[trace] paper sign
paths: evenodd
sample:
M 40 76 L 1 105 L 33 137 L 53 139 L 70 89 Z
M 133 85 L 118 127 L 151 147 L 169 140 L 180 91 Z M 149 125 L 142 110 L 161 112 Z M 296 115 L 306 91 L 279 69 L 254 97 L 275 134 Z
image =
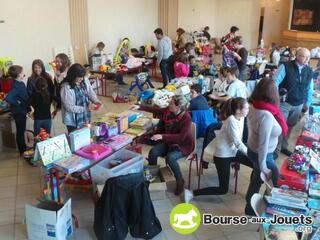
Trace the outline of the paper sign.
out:
M 36 161 L 41 159 L 43 163 L 44 167 L 58 160 L 69 157 L 72 154 L 65 134 L 63 134 L 46 140 L 42 142 L 37 143 L 35 151 L 34 160 Z

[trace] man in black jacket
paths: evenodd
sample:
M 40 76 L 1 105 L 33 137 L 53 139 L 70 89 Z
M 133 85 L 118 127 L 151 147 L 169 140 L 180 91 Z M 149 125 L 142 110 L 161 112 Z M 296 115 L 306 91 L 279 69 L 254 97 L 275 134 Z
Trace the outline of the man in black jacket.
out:
M 281 91 L 285 89 L 287 93 L 286 97 L 287 98 L 280 103 L 280 109 L 282 114 L 288 125 L 289 129 L 287 136 L 283 139 L 279 139 L 278 150 L 279 150 L 286 155 L 290 156 L 293 153 L 288 150 L 288 140 L 290 136 L 291 131 L 298 121 L 303 107 L 305 105 L 307 109 L 312 103 L 313 86 L 313 82 L 312 78 L 313 72 L 309 65 L 310 55 L 310 51 L 305 48 L 298 48 L 296 54 L 296 59 L 292 61 L 280 65 L 274 77 L 275 82 Z

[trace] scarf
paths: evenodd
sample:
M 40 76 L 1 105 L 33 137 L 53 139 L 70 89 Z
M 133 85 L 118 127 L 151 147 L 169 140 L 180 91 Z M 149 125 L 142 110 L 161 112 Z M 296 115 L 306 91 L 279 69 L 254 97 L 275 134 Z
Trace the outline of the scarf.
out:
M 280 111 L 279 108 L 278 108 L 272 104 L 261 100 L 254 100 L 253 102 L 253 106 L 257 109 L 269 111 L 275 118 L 279 124 L 282 130 L 282 135 L 285 136 L 286 136 L 288 132 L 288 128 L 287 124 Z
M 76 105 L 79 106 L 85 107 L 85 111 L 81 113 L 75 113 L 75 117 L 76 125 L 77 128 L 82 128 L 84 124 L 89 123 L 91 118 L 91 115 L 87 108 L 88 104 L 89 104 L 89 100 L 87 96 L 86 87 L 84 83 L 82 83 L 78 86 L 75 86 L 74 90 L 75 92 L 76 101 Z

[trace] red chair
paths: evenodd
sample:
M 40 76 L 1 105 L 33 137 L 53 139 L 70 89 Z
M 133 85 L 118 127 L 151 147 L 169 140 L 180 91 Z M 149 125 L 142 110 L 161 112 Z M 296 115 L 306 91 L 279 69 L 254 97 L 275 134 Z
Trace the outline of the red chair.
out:
M 199 176 L 198 189 L 200 185 L 200 176 L 199 167 L 200 162 L 198 161 L 197 150 L 197 146 L 196 141 L 197 137 L 196 132 L 196 126 L 193 122 L 192 124 L 192 134 L 194 142 L 194 148 L 193 150 L 186 159 L 188 161 L 190 161 L 189 166 L 189 170 L 188 185 L 188 189 L 190 189 L 191 182 L 191 178 L 192 164 L 194 161 L 196 164 L 196 168 L 197 176 Z

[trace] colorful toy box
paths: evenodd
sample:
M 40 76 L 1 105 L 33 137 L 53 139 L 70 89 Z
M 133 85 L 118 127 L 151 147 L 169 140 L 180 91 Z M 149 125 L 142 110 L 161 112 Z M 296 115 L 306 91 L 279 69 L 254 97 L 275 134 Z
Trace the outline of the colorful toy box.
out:
M 111 147 L 98 144 L 92 144 L 81 148 L 74 153 L 77 154 L 77 155 L 88 159 L 95 160 L 99 160 L 104 158 L 112 153 L 112 149 Z
M 278 186 L 288 186 L 289 188 L 304 191 L 306 188 L 306 175 L 301 175 L 295 171 L 289 170 L 288 167 L 288 160 L 286 159 L 284 160 L 279 173 Z
M 90 130 L 89 128 L 84 128 L 77 130 L 70 133 L 69 138 L 70 136 L 70 147 L 72 152 L 74 152 L 81 148 L 85 146 L 90 145 L 91 141 L 90 136 L 91 135 Z

